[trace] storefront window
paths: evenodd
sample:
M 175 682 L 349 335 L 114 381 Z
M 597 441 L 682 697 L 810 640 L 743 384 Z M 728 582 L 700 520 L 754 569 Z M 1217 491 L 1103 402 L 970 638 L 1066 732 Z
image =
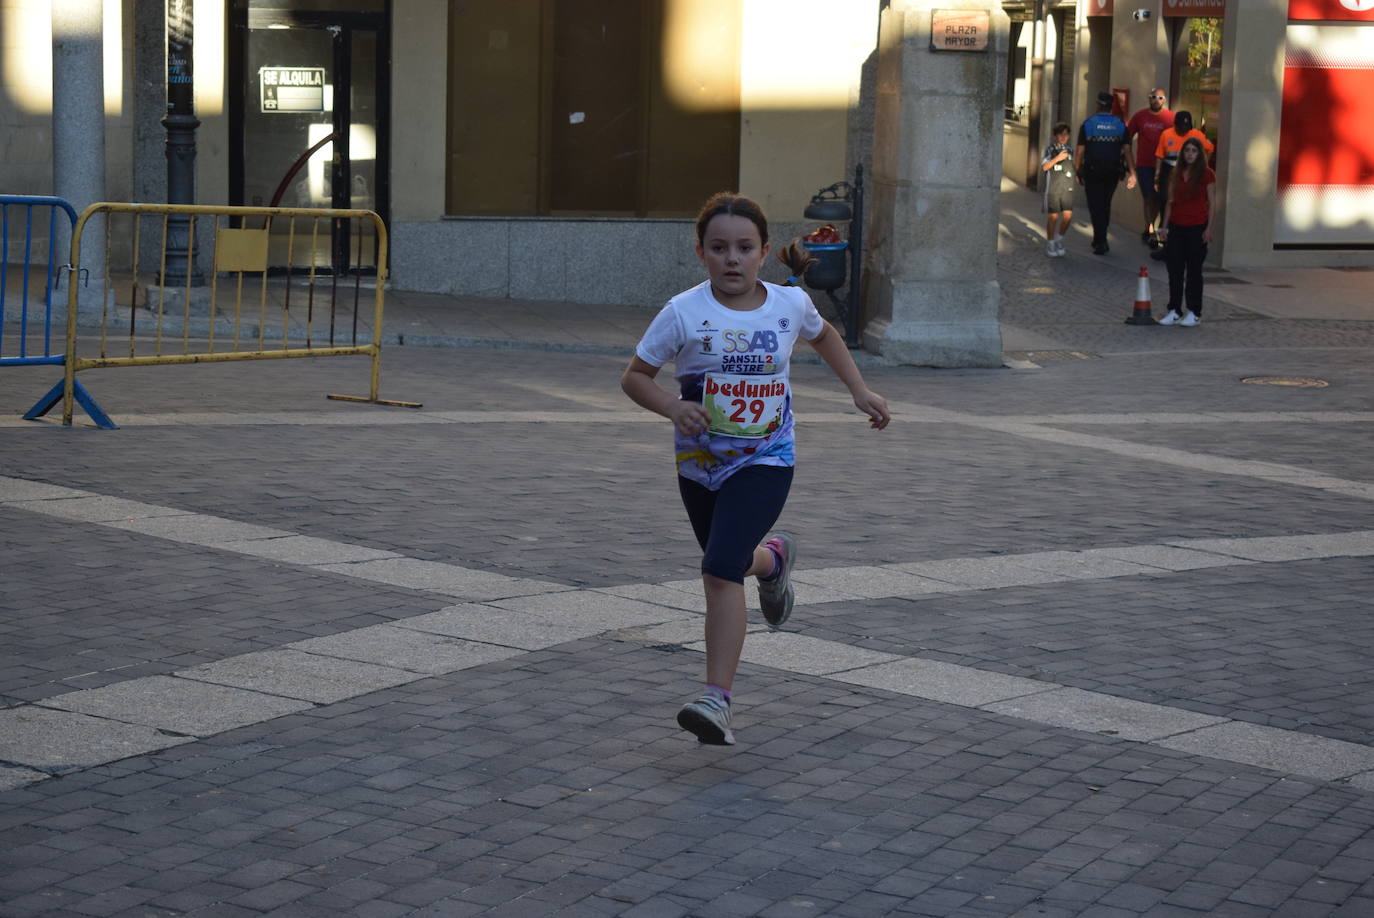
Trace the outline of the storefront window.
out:
M 457 215 L 549 215 L 680 216 L 693 214 L 704 197 L 738 183 L 740 122 L 739 40 L 742 17 L 741 0 L 557 0 L 504 0 L 500 4 L 453 2 L 450 11 L 447 213 Z
M 1219 18 L 1188 18 L 1180 20 L 1175 84 L 1177 88 L 1174 110 L 1186 110 L 1193 113 L 1195 125 L 1214 143 L 1217 139 L 1221 81 L 1222 27 L 1223 20 Z

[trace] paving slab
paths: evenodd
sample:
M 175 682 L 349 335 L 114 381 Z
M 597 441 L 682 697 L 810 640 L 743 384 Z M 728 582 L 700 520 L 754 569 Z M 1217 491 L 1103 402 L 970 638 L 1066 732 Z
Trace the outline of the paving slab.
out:
M 444 608 L 435 612 L 407 618 L 396 623 L 397 627 L 525 650 L 536 650 L 595 634 L 605 629 L 599 620 L 571 622 L 548 615 L 541 615 L 481 604 L 462 604 Z
M 59 772 L 85 768 L 163 749 L 190 741 L 190 737 L 169 735 L 147 725 L 119 722 L 68 711 L 35 706 L 20 706 L 0 711 L 0 760 L 32 769 Z
M 883 689 L 897 693 L 970 707 L 978 707 L 998 701 L 1045 692 L 1062 687 L 1056 684 L 1001 674 L 933 660 L 909 658 L 837 673 L 832 676 L 837 681 Z
M 1374 532 L 1368 531 L 1345 532 L 1244 539 L 1187 540 L 1170 543 L 1179 547 L 1234 556 L 1255 561 L 1289 561 L 1337 557 L 1374 555 Z
M 41 702 L 46 707 L 87 714 L 194 736 L 205 736 L 307 709 L 309 705 L 291 699 L 196 681 L 165 676 L 153 676 L 120 682 L 99 688 L 50 697 Z
M 1037 694 L 981 705 L 984 710 L 1066 728 L 1110 735 L 1129 740 L 1147 742 L 1225 722 L 1224 718 L 1072 688 L 1059 688 Z
M 599 624 L 605 630 L 642 625 L 650 625 L 680 619 L 685 615 L 682 610 L 658 604 L 609 595 L 596 591 L 572 591 L 566 592 L 497 600 L 490 603 L 494 607 L 539 616 L 557 623 L 565 623 L 574 628 Z
M 1194 550 L 1165 545 L 1137 546 L 1087 549 L 1082 554 L 1120 560 L 1139 565 L 1173 571 L 1197 570 L 1212 567 L 1223 567 L 1250 562 L 1228 555 L 1220 555 L 1206 551 Z
M 503 575 L 441 562 L 404 557 L 343 564 L 320 564 L 317 569 L 366 580 L 475 601 L 482 601 L 568 590 L 573 588 L 561 584 L 509 577 Z
M 217 548 L 286 563 L 304 565 L 322 565 L 366 561 L 400 557 L 397 553 L 308 536 L 288 536 L 283 538 L 258 539 L 217 543 Z
M 270 527 L 236 521 L 200 514 L 182 514 L 155 518 L 108 522 L 104 524 L 114 528 L 162 538 L 177 542 L 212 546 L 220 543 L 241 541 L 251 539 L 275 539 L 289 536 L 293 533 Z
M 797 569 L 792 575 L 792 582 L 854 597 L 865 598 L 897 597 L 949 591 L 949 584 L 916 575 L 895 567 L 866 565 L 857 567 L 835 568 Z M 809 598 L 807 602 L 815 602 L 816 598 Z
M 5 791 L 35 783 L 50 776 L 45 773 L 26 768 L 14 766 L 5 765 L 0 767 L 0 791 Z
M 40 482 L 4 476 L 0 476 L 0 502 L 36 500 L 68 499 L 89 496 L 88 492 Z
M 844 644 L 791 633 L 763 631 L 749 636 L 745 643 L 741 659 L 748 662 L 811 675 L 825 675 L 872 666 L 901 659 L 896 655 L 863 649 Z M 694 646 L 704 652 L 704 642 Z
M 615 596 L 647 602 L 691 612 L 705 613 L 705 598 L 699 584 L 697 593 L 689 593 L 675 588 L 670 589 L 658 584 L 626 584 L 598 588 L 598 591 Z
M 246 654 L 202 665 L 178 672 L 186 681 L 195 680 L 281 697 L 281 701 L 295 698 L 298 709 L 305 707 L 300 701 L 328 704 L 380 689 L 415 681 L 420 676 L 411 671 L 318 655 L 295 650 L 282 649 Z
M 1021 554 L 1014 557 L 1014 563 L 1060 576 L 1069 579 L 1099 579 L 1157 573 L 1148 566 L 1130 562 L 1077 551 L 1052 551 Z
M 1017 564 L 1012 559 L 996 558 L 965 558 L 927 561 L 897 564 L 896 568 L 907 573 L 969 589 L 994 589 L 1064 581 L 1065 576 L 1052 572 L 1038 570 Z
M 66 499 L 44 499 L 12 502 L 14 507 L 74 521 L 103 523 L 114 521 L 127 521 L 188 515 L 187 511 L 105 496 L 85 496 Z
M 392 668 L 433 675 L 452 672 L 517 655 L 521 650 L 477 642 L 387 624 L 352 630 L 341 634 L 293 642 L 285 647 L 308 653 L 364 662 Z
M 1214 756 L 1292 774 L 1305 775 L 1324 780 L 1333 780 L 1374 770 L 1374 747 L 1281 730 L 1261 725 L 1233 721 L 1158 740 L 1160 746 L 1197 755 Z

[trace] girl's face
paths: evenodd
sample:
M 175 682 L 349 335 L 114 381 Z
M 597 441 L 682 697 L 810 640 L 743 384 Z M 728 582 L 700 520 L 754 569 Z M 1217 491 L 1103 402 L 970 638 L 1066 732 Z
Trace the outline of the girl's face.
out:
M 1191 165 L 1197 161 L 1199 156 L 1199 149 L 1197 145 L 1191 144 L 1187 144 L 1183 147 L 1180 155 L 1185 163 Z
M 740 215 L 718 214 L 708 222 L 701 243 L 696 248 L 696 253 L 708 271 L 711 285 L 718 298 L 728 305 L 730 300 L 752 294 L 757 283 L 757 274 L 771 248 L 762 242 L 758 227 L 749 219 Z

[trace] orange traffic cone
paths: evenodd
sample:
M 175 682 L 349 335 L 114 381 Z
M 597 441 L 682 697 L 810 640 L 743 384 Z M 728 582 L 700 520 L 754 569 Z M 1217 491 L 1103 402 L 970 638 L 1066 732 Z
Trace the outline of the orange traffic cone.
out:
M 1152 307 L 1147 266 L 1141 266 L 1138 279 L 1137 292 L 1132 315 L 1125 320 L 1125 324 L 1140 325 L 1154 325 L 1158 324 L 1152 315 Z

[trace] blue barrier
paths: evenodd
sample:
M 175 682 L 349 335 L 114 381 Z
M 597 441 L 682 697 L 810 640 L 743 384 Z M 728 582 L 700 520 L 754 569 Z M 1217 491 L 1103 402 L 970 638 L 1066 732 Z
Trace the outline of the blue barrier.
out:
M 60 281 L 58 272 L 67 266 L 55 258 L 58 238 L 58 211 L 66 214 L 68 238 L 74 230 L 79 215 L 70 203 L 58 197 L 23 195 L 0 195 L 0 370 L 7 366 L 66 365 L 66 353 L 54 354 L 52 350 L 52 329 L 54 292 Z M 46 258 L 42 260 L 42 299 L 38 302 L 34 271 L 34 210 L 47 211 Z M 10 264 L 11 246 L 12 209 L 23 212 L 23 261 L 18 267 Z M 115 426 L 86 390 L 79 382 L 76 398 L 98 426 L 109 429 Z M 51 391 L 24 415 L 25 419 L 36 419 L 51 407 Z M 17 343 L 6 347 L 6 328 L 17 325 Z M 31 348 L 30 337 L 36 330 L 41 321 L 41 347 Z M 20 271 L 17 296 L 11 290 L 11 271 Z M 56 387 L 60 397 L 62 382 Z

